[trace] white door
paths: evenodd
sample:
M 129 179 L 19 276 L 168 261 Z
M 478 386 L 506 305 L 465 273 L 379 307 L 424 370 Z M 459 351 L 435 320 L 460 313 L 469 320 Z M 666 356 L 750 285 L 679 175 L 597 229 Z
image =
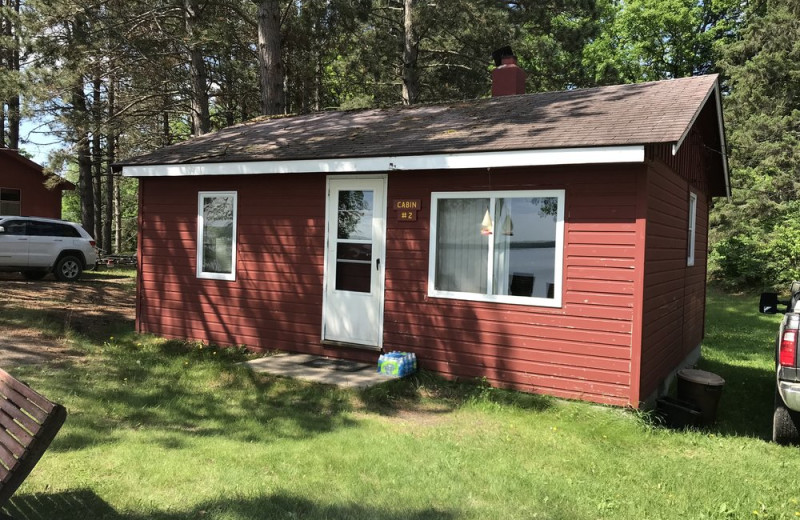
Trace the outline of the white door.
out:
M 323 307 L 323 340 L 333 341 L 375 347 L 380 347 L 382 338 L 382 316 L 383 312 L 385 231 L 386 225 L 385 178 L 340 178 L 330 177 L 328 181 L 328 191 L 326 225 L 326 242 L 325 297 Z

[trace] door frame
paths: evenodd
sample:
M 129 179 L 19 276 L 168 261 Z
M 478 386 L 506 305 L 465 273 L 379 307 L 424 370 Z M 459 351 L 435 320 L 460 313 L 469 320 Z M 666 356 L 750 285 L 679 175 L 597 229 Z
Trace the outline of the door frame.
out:
M 388 226 L 387 216 L 388 210 L 388 174 L 367 174 L 363 175 L 327 175 L 325 189 L 325 230 L 323 268 L 323 283 L 322 318 L 320 334 L 322 342 L 340 343 L 334 340 L 326 340 L 325 333 L 328 292 L 328 285 L 336 281 L 330 279 L 329 266 L 329 243 L 332 224 L 329 220 L 331 201 L 331 181 L 383 180 L 383 203 L 382 208 L 375 208 L 374 215 L 382 218 L 384 223 L 383 228 L 383 234 L 381 266 L 378 278 L 380 288 L 378 300 L 378 323 L 377 346 L 346 343 L 346 346 L 371 350 L 383 350 L 384 317 L 387 230 Z

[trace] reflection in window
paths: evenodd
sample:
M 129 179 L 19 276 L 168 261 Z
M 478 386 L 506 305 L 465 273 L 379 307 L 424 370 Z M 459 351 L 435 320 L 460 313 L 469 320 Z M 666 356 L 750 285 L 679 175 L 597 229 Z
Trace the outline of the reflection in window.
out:
M 547 305 L 561 305 L 561 263 L 563 243 L 563 190 L 516 192 L 433 194 L 433 208 L 437 223 L 432 234 L 432 295 L 459 298 Z
M 372 276 L 372 231 L 374 211 L 374 192 L 369 190 L 341 190 L 338 196 L 338 224 L 336 258 L 336 290 L 367 293 L 371 292 Z
M 548 295 L 548 286 L 554 284 L 555 276 L 556 230 L 558 201 L 554 196 L 546 198 L 500 198 L 496 200 L 495 208 L 494 259 L 494 281 L 493 294 L 534 297 L 553 298 L 552 294 Z
M 198 241 L 201 246 L 198 252 L 198 277 L 235 280 L 236 218 L 236 192 L 201 192 L 199 198 Z

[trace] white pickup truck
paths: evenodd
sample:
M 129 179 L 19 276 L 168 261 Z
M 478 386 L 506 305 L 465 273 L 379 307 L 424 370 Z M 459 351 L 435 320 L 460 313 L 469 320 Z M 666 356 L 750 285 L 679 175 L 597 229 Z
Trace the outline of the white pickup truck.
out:
M 777 336 L 775 350 L 775 362 L 776 384 L 773 419 L 773 441 L 782 444 L 795 444 L 800 442 L 800 376 L 800 364 L 798 360 L 798 341 L 800 334 L 800 282 L 796 281 L 791 284 L 789 301 L 779 301 L 777 293 L 762 293 L 759 307 L 759 311 L 766 314 L 784 313 Z M 779 305 L 786 305 L 785 311 L 779 310 Z

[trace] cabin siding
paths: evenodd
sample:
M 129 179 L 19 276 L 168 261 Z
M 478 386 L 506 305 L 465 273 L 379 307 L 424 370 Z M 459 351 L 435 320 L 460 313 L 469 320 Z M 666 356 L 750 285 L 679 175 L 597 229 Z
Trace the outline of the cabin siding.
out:
M 41 172 L 3 154 L 0 154 L 0 188 L 19 189 L 21 197 L 20 214 L 24 216 L 32 216 L 50 218 L 61 218 L 61 203 L 62 193 L 60 188 L 48 189 L 45 185 L 46 178 Z
M 400 222 L 390 208 L 387 218 L 384 349 L 415 351 L 422 367 L 452 378 L 483 378 L 497 386 L 618 405 L 630 404 L 637 247 L 642 238 L 637 221 L 637 175 L 642 175 L 642 167 L 618 167 L 512 169 L 487 172 L 405 172 L 389 174 L 387 201 L 404 197 L 423 201 L 416 222 Z M 185 178 L 145 178 L 141 180 L 139 307 L 137 329 L 173 338 L 186 338 L 227 345 L 244 345 L 256 349 L 275 349 L 374 361 L 375 353 L 321 346 L 326 178 L 321 174 L 299 176 L 252 176 Z M 560 309 L 436 298 L 427 295 L 431 193 L 445 191 L 529 190 L 534 189 L 565 189 L 563 304 Z M 235 282 L 196 278 L 197 192 L 235 190 L 238 194 L 237 266 Z
M 637 241 L 643 238 L 637 228 L 636 179 L 642 168 L 618 167 L 509 169 L 502 172 L 410 172 L 390 175 L 388 199 L 421 199 L 423 206 L 416 222 L 399 222 L 389 211 L 388 224 L 386 289 L 384 319 L 384 348 L 415 351 L 423 367 L 453 378 L 484 378 L 495 386 L 618 405 L 629 404 Z M 462 191 L 532 190 L 539 189 L 565 189 L 565 238 L 562 308 L 554 308 L 490 303 L 431 297 L 427 296 L 431 194 L 435 192 Z
M 647 178 L 647 223 L 645 273 L 643 303 L 643 322 L 640 396 L 646 397 L 656 391 L 663 380 L 701 343 L 704 333 L 706 264 L 707 257 L 709 205 L 702 147 L 696 134 L 691 134 L 677 155 L 673 156 L 667 146 L 651 147 L 649 154 L 654 159 L 650 162 Z M 689 201 L 690 192 L 697 194 L 695 237 L 695 260 L 693 266 L 687 266 Z
M 323 258 L 325 206 L 325 176 L 311 174 L 301 178 L 285 176 L 245 176 L 190 179 L 174 178 L 147 178 L 141 180 L 140 190 L 144 200 L 140 233 L 140 299 L 142 303 L 138 318 L 140 330 L 175 338 L 187 338 L 227 345 L 244 345 L 256 349 L 275 349 L 316 354 L 328 354 L 320 344 L 323 283 Z M 201 279 L 196 276 L 197 200 L 199 191 L 232 191 L 238 192 L 236 280 L 232 281 Z M 365 358 L 355 352 L 355 358 Z

